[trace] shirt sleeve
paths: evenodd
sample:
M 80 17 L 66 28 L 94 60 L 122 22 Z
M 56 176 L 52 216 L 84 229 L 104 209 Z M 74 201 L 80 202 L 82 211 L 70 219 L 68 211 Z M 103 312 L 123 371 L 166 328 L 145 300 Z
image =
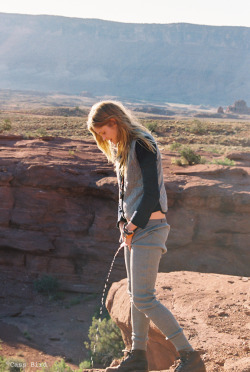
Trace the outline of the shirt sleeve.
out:
M 143 228 L 145 227 L 149 219 L 151 214 L 159 202 L 160 195 L 158 182 L 157 161 L 157 152 L 153 152 L 146 148 L 142 142 L 138 140 L 136 143 L 135 149 L 142 175 L 143 185 L 143 195 L 140 203 L 137 209 L 132 215 L 131 222 L 138 227 Z

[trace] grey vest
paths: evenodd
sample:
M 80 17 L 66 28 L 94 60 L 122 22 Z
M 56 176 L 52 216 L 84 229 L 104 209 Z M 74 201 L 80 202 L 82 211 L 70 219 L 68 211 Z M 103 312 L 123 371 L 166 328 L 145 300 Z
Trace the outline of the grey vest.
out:
M 127 220 L 130 220 L 133 214 L 137 209 L 139 205 L 143 195 L 143 182 L 141 170 L 140 166 L 137 159 L 135 148 L 136 140 L 133 140 L 131 144 L 130 153 L 129 151 L 128 161 L 124 177 L 124 190 L 123 207 L 124 215 Z M 160 193 L 160 197 L 159 201 L 161 206 L 162 213 L 166 213 L 168 209 L 167 200 L 167 196 L 164 184 L 163 177 L 163 172 L 162 168 L 161 155 L 159 150 L 156 145 L 157 153 L 157 162 L 158 180 L 158 184 Z M 121 186 L 121 181 L 119 175 L 118 176 L 119 189 Z M 120 200 L 120 205 L 122 204 Z

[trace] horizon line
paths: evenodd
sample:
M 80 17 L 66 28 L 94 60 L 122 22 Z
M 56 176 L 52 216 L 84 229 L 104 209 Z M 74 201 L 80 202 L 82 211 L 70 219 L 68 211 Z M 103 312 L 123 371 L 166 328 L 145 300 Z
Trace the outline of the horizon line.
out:
M 29 16 L 36 17 L 56 17 L 73 19 L 82 20 L 93 20 L 105 22 L 119 23 L 123 24 L 138 25 L 167 25 L 184 24 L 197 26 L 214 27 L 229 27 L 246 28 L 250 28 L 250 26 L 238 25 L 216 25 L 210 24 L 196 23 L 180 21 L 166 23 L 158 22 L 138 22 L 120 21 L 105 19 L 100 18 L 84 17 L 70 16 L 62 15 L 39 13 L 40 14 L 27 13 L 5 12 L 1 12 L 0 10 L 0 16 L 1 14 L 12 15 Z

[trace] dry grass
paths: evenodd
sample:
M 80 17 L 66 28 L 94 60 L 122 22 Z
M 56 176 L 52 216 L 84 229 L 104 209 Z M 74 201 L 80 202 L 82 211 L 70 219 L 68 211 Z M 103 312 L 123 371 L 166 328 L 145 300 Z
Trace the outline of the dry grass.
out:
M 69 138 L 82 138 L 90 135 L 89 134 L 86 125 L 87 116 L 75 117 L 77 116 L 61 116 L 41 115 L 26 113 L 18 112 L 2 111 L 0 114 L 0 128 L 5 119 L 9 119 L 11 123 L 11 129 L 8 131 L 2 131 L 2 134 L 6 134 L 9 133 L 18 135 L 22 135 L 27 138 L 31 137 L 52 136 L 56 137 L 57 136 Z
M 209 152 L 213 154 L 225 154 L 232 151 L 250 152 L 250 120 L 239 120 L 239 121 L 228 119 L 212 119 L 200 120 L 189 118 L 181 118 L 183 119 L 163 120 L 159 120 L 154 134 L 155 134 L 163 148 L 170 149 L 172 144 L 175 143 L 183 145 L 189 145 L 193 150 Z M 148 125 L 146 121 L 144 122 Z
M 198 152 L 203 151 L 216 155 L 225 155 L 229 152 L 235 151 L 250 152 L 250 120 L 219 119 L 174 118 L 167 120 L 148 120 L 144 118 L 141 120 L 144 125 L 154 130 L 154 134 L 162 148 L 170 150 L 173 143 L 177 143 L 190 146 L 194 150 Z M 85 138 L 91 136 L 86 127 L 87 115 L 87 110 L 80 111 L 78 116 L 68 116 L 68 114 L 77 115 L 77 110 L 61 108 L 56 111 L 49 108 L 43 110 L 31 111 L 19 111 L 12 110 L 0 111 L 0 132 L 3 134 L 10 134 L 22 135 L 26 138 L 32 137 L 51 136 L 57 136 L 75 139 Z M 11 128 L 6 131 L 4 124 L 7 122 L 11 124 Z

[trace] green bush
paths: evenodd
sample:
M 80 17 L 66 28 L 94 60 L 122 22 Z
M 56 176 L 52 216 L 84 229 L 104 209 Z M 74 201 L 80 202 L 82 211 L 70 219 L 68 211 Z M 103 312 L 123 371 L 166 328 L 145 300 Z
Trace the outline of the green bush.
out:
M 7 370 L 7 366 L 6 359 L 2 356 L 0 356 L 0 372 L 5 372 Z
M 1 123 L 0 124 L 0 133 L 4 131 L 8 131 L 11 130 L 12 126 L 11 124 L 11 120 L 10 119 L 6 119 Z
M 150 131 L 153 132 L 155 132 L 157 128 L 157 124 L 158 126 L 157 122 L 149 122 L 145 123 L 146 128 Z
M 197 119 L 193 120 L 190 127 L 186 129 L 188 131 L 194 134 L 205 134 L 207 130 L 207 128 L 206 124 L 203 123 Z
M 7 360 L 0 357 L 0 371 L 3 372 L 25 372 L 26 362 L 22 360 L 12 359 L 7 359 Z
M 29 331 L 24 331 L 24 337 L 29 340 L 31 340 L 31 337 L 29 333 L 27 332 Z
M 200 164 L 201 162 L 201 156 L 197 154 L 189 147 L 184 147 L 180 149 L 180 154 L 182 158 L 183 162 L 184 165 L 186 161 L 186 164 L 191 165 L 196 164 Z
M 179 150 L 182 145 L 180 145 L 182 144 L 175 141 L 170 145 L 170 150 L 174 151 Z
M 79 367 L 80 371 L 86 369 L 90 369 L 92 368 L 92 364 L 91 361 L 87 360 L 85 361 L 84 361 L 81 363 L 80 363 Z
M 54 295 L 57 293 L 59 286 L 58 280 L 57 279 L 53 277 L 48 275 L 45 275 L 38 279 L 34 282 L 34 286 L 37 291 L 44 294 L 49 295 Z
M 61 361 L 56 361 L 50 369 L 49 372 L 73 372 L 73 370 L 66 364 L 64 360 L 59 360 Z
M 172 158 L 171 160 L 171 164 L 178 165 L 178 166 L 182 166 L 183 164 L 182 165 L 182 160 L 179 158 Z
M 71 369 L 72 368 L 68 366 L 62 358 L 61 360 L 57 361 L 50 367 L 43 367 L 42 370 L 36 371 L 37 372 L 78 372 L 78 371 L 80 372 L 80 370 L 76 371 Z
M 9 119 L 5 119 L 2 128 L 3 126 L 3 130 L 9 131 L 12 127 L 11 122 L 11 120 Z
M 213 160 L 213 163 L 216 164 L 220 165 L 233 166 L 235 165 L 235 162 L 234 161 L 227 158 L 223 158 L 225 159 L 217 159 Z
M 189 147 L 181 147 L 179 146 L 178 150 L 179 154 L 180 152 L 181 158 L 173 158 L 171 159 L 171 163 L 179 166 L 188 165 L 200 164 L 204 164 L 206 163 L 206 159 L 197 154 Z
M 89 329 L 88 337 L 90 341 L 84 343 L 86 348 L 89 349 L 90 360 L 92 360 L 94 365 L 99 365 L 105 367 L 110 364 L 113 358 L 121 358 L 123 355 L 122 350 L 124 349 L 124 345 L 121 334 L 120 330 L 116 324 L 110 319 L 105 318 L 101 321 L 93 316 L 92 323 Z M 88 360 L 84 362 L 89 362 Z
M 48 135 L 47 131 L 46 129 L 41 127 L 42 128 L 37 129 L 36 132 L 36 136 L 39 137 L 44 137 Z

